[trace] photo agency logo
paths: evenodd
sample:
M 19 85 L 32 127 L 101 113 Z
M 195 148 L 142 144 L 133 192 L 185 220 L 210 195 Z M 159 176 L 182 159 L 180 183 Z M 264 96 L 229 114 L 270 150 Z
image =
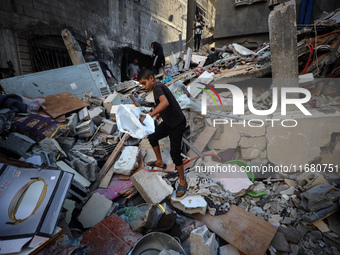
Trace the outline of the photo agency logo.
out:
M 245 97 L 243 91 L 237 86 L 229 84 L 215 84 L 214 88 L 207 84 L 199 83 L 205 86 L 205 88 L 199 88 L 204 92 L 202 95 L 201 112 L 202 116 L 208 114 L 207 107 L 207 94 L 211 97 L 215 105 L 218 105 L 213 95 L 209 90 L 213 92 L 218 99 L 221 106 L 223 106 L 221 98 L 215 89 L 226 91 L 230 91 L 232 95 L 232 115 L 245 115 Z M 312 115 L 302 104 L 309 102 L 311 98 L 311 92 L 305 88 L 287 87 L 280 88 L 281 96 L 280 100 L 281 106 L 281 116 L 287 116 L 287 105 L 295 105 L 305 116 Z M 213 119 L 213 126 L 220 125 L 220 124 L 239 125 L 254 127 L 260 127 L 269 122 L 273 128 L 276 123 L 280 123 L 284 127 L 295 127 L 299 123 L 294 119 L 253 119 L 249 120 L 245 119 L 241 120 L 236 120 L 224 118 Z M 278 104 L 278 87 L 272 87 L 272 104 L 269 110 L 261 110 L 255 109 L 253 102 L 253 87 L 247 87 L 247 103 L 249 111 L 253 114 L 259 116 L 267 116 L 272 114 L 277 110 Z M 298 95 L 303 94 L 304 98 L 288 98 L 288 94 L 292 95 L 293 94 Z

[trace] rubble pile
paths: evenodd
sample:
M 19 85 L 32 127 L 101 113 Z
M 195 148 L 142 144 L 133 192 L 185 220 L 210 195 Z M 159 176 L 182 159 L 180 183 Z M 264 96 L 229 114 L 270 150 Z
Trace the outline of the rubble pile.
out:
M 35 213 L 41 217 L 35 220 L 44 226 L 44 210 L 58 214 L 53 225 L 53 231 L 45 235 L 39 227 L 31 233 L 29 240 L 20 240 L 21 233 L 1 233 L 11 245 L 0 239 L 0 252 L 9 253 L 19 252 L 23 246 L 26 250 L 45 248 L 33 238 L 45 237 L 44 242 L 51 246 L 44 251 L 53 253 L 53 249 L 72 249 L 84 254 L 140 254 L 153 248 L 163 254 L 340 254 L 340 231 L 338 222 L 340 205 L 340 180 L 325 171 L 312 171 L 263 173 L 252 171 L 257 166 L 274 166 L 269 157 L 268 125 L 252 130 L 240 126 L 236 133 L 220 125 L 214 125 L 214 121 L 222 117 L 226 120 L 247 120 L 232 114 L 233 97 L 231 92 L 221 92 L 218 97 L 223 107 L 205 115 L 199 114 L 203 88 L 214 92 L 213 86 L 232 78 L 242 80 L 270 75 L 271 63 L 270 44 L 264 44 L 256 52 L 235 43 L 208 54 L 192 53 L 191 49 L 171 55 L 167 62 L 166 75 L 156 77 L 165 82 L 179 103 L 187 120 L 187 130 L 183 138 L 183 149 L 185 176 L 188 185 L 186 196 L 180 198 L 175 195 L 180 179 L 171 158 L 169 139 L 165 138 L 159 142 L 166 169 L 151 167 L 144 164 L 155 159 L 152 148 L 146 138 L 157 124 L 149 115 L 151 124 L 139 122 L 139 117 L 148 112 L 153 105 L 153 94 L 148 92 L 135 80 L 115 83 L 108 92 L 104 77 L 100 77 L 105 85 L 96 96 L 89 91 L 80 98 L 69 92 L 48 95 L 41 97 L 14 95 L 7 92 L 0 96 L 0 124 L 1 128 L 0 157 L 0 198 L 6 191 L 9 181 L 3 178 L 3 172 L 17 180 L 26 173 L 31 184 L 40 180 L 43 189 L 31 215 L 20 219 L 14 210 L 9 210 L 10 228 L 27 220 Z M 336 77 L 338 72 L 337 53 L 340 43 L 338 24 L 331 24 L 325 19 L 301 31 L 299 35 L 300 86 L 309 89 L 314 97 L 306 105 L 307 109 L 335 107 L 339 105 L 340 95 L 333 84 L 313 79 Z M 252 94 L 254 108 L 267 111 L 272 105 L 272 91 L 270 82 Z M 1 203 L 9 208 L 20 208 L 20 201 L 26 197 L 22 187 L 12 185 L 11 191 L 16 196 Z M 340 137 L 338 133 L 332 133 L 331 141 L 320 149 L 318 156 L 340 151 Z M 47 194 L 52 197 L 52 193 L 60 200 L 58 206 L 45 201 L 43 213 L 39 214 L 40 200 Z M 40 173 L 45 173 L 50 182 L 56 179 L 62 184 L 55 184 L 57 192 L 50 189 L 51 184 L 44 183 Z M 247 92 L 243 91 L 245 114 L 251 114 L 247 102 Z M 61 245 L 51 245 L 62 234 Z M 218 107 L 214 98 L 207 106 Z M 230 169 L 219 172 L 212 169 Z

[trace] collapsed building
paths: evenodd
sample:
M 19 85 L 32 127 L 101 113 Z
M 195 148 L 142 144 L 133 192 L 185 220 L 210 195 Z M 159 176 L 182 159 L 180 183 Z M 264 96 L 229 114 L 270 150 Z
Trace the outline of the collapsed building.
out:
M 214 15 L 222 12 L 221 1 L 167 1 L 164 6 L 154 1 L 111 1 L 103 3 L 73 3 L 45 1 L 6 1 L 1 11 L 4 21 L 1 30 L 5 47 L 0 47 L 1 65 L 8 61 L 8 68 L 1 69 L 1 86 L 0 207 L 4 220 L 0 222 L 0 254 L 51 254 L 60 252 L 90 254 L 141 254 L 154 251 L 158 254 L 330 254 L 338 254 L 340 250 L 338 221 L 339 207 L 339 121 L 338 55 L 340 39 L 339 30 L 339 10 L 316 17 L 312 24 L 298 30 L 295 22 L 299 3 L 271 1 L 273 11 L 267 11 L 268 31 L 260 31 L 257 46 L 239 43 L 245 34 L 234 40 L 214 32 Z M 143 163 L 154 160 L 152 148 L 145 138 L 155 124 L 143 125 L 138 122 L 139 115 L 147 113 L 154 104 L 153 94 L 148 92 L 136 81 L 125 78 L 127 63 L 138 57 L 142 66 L 149 67 L 151 63 L 149 58 L 151 41 L 162 41 L 166 57 L 166 76 L 156 76 L 167 85 L 179 103 L 187 120 L 187 129 L 183 137 L 182 154 L 188 188 L 187 196 L 181 199 L 176 197 L 178 175 L 170 156 L 170 141 L 166 138 L 159 141 L 166 168 L 149 167 Z M 193 53 L 191 47 L 190 21 L 194 13 L 203 15 L 207 22 L 207 34 L 221 38 L 214 43 L 208 37 L 201 52 Z M 231 1 L 235 8 L 268 6 L 264 1 Z M 287 98 L 300 102 L 285 105 L 282 95 L 285 88 Z M 291 97 L 287 93 L 297 88 L 299 93 Z M 238 106 L 241 113 L 235 113 Z

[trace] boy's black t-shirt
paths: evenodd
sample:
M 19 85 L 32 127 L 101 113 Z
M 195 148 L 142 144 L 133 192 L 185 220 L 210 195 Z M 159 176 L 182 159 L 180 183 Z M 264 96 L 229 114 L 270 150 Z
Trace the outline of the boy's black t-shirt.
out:
M 158 107 L 159 102 L 160 104 L 159 97 L 163 94 L 167 99 L 169 103 L 169 106 L 163 111 L 160 114 L 164 122 L 164 123 L 173 128 L 180 124 L 185 118 L 185 117 L 177 101 L 171 92 L 168 88 L 164 83 L 157 82 L 154 87 L 153 90 L 155 102 Z

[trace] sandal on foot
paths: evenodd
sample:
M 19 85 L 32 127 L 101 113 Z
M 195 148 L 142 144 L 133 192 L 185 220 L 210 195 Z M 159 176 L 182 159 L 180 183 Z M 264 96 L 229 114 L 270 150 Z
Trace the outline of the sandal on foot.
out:
M 180 185 L 178 185 L 176 192 L 176 197 L 179 198 L 183 198 L 187 195 L 186 190 L 187 192 L 187 187 Z M 177 191 L 184 191 L 182 195 L 181 196 L 177 196 Z
M 148 163 L 150 164 L 146 164 L 147 166 L 160 168 L 164 170 L 165 168 L 166 170 L 167 166 L 165 163 L 163 167 L 158 166 L 154 163 L 157 161 L 152 161 L 150 162 Z

